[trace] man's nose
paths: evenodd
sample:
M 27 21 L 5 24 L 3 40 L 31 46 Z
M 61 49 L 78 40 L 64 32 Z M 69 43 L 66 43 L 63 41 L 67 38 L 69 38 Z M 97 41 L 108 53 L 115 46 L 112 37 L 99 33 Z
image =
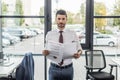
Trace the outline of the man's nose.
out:
M 60 21 L 61 22 L 63 22 L 62 18 Z

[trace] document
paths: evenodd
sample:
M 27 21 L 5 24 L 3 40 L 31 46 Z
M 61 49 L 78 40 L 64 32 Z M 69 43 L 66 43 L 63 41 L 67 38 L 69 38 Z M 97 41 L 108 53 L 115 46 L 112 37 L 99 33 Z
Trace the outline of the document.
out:
M 76 42 L 72 43 L 68 43 L 64 44 L 64 48 L 63 51 L 64 49 L 63 54 L 63 59 L 73 58 L 73 56 L 77 51 L 76 46 Z
M 53 42 L 48 42 L 48 49 L 50 52 L 50 54 L 46 57 L 49 59 L 55 62 L 59 63 L 63 60 L 61 59 L 66 59 L 73 58 L 73 56 L 77 51 L 76 47 L 76 43 L 63 43 L 65 44 Z
M 54 42 L 49 42 L 48 45 L 48 49 L 50 52 L 50 54 L 46 57 L 49 59 L 58 63 L 60 63 L 62 61 L 63 53 L 63 44 Z

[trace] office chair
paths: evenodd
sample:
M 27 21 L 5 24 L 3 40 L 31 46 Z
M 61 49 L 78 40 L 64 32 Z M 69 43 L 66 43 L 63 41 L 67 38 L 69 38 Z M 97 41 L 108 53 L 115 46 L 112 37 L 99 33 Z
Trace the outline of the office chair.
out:
M 16 72 L 16 80 L 34 80 L 34 60 L 33 56 L 31 52 L 27 53 L 26 53 L 20 65 L 17 67 Z
M 86 80 L 90 79 L 91 80 L 114 80 L 114 75 L 112 75 L 112 73 L 113 67 L 117 67 L 117 65 L 111 65 L 110 63 L 111 70 L 110 68 L 110 72 L 106 72 L 102 70 L 106 68 L 106 62 L 104 54 L 102 50 L 88 50 L 86 51 L 85 51 L 86 65 L 85 67 L 87 71 L 86 74 Z

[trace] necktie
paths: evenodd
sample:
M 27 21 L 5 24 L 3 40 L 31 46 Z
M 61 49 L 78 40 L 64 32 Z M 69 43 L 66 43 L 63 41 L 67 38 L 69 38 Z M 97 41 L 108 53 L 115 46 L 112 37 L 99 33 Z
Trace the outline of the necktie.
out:
M 63 37 L 62 32 L 64 31 L 59 31 L 60 35 L 59 38 L 59 42 L 62 43 L 63 43 Z
M 62 43 L 63 43 L 63 37 L 62 32 L 64 31 L 59 31 L 60 35 L 59 38 L 59 42 Z M 62 61 L 58 64 L 61 66 L 63 64 L 64 60 L 62 58 Z

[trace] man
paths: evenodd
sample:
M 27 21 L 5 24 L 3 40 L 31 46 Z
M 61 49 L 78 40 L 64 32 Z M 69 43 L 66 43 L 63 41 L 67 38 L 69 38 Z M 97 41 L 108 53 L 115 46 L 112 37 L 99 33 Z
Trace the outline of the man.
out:
M 56 14 L 56 20 L 57 28 L 58 28 L 57 30 L 49 31 L 46 36 L 46 47 L 45 45 L 46 49 L 42 51 L 43 55 L 47 56 L 51 53 L 50 52 L 47 48 L 48 47 L 47 44 L 49 41 L 58 42 L 63 44 L 68 43 L 72 43 L 74 42 L 76 46 L 75 48 L 77 49 L 76 52 L 74 52 L 72 56 L 76 59 L 79 58 L 82 53 L 82 49 L 78 39 L 75 32 L 70 30 L 67 30 L 65 27 L 67 20 L 67 16 L 66 11 L 62 10 L 58 10 Z M 63 60 L 59 63 L 55 63 L 57 62 L 51 61 L 51 62 L 49 70 L 49 80 L 73 80 L 73 76 L 74 72 L 73 67 L 72 58 L 68 58 L 66 59 L 61 59 Z M 62 41 L 60 40 L 60 36 L 62 33 Z M 64 57 L 64 54 L 63 55 Z

